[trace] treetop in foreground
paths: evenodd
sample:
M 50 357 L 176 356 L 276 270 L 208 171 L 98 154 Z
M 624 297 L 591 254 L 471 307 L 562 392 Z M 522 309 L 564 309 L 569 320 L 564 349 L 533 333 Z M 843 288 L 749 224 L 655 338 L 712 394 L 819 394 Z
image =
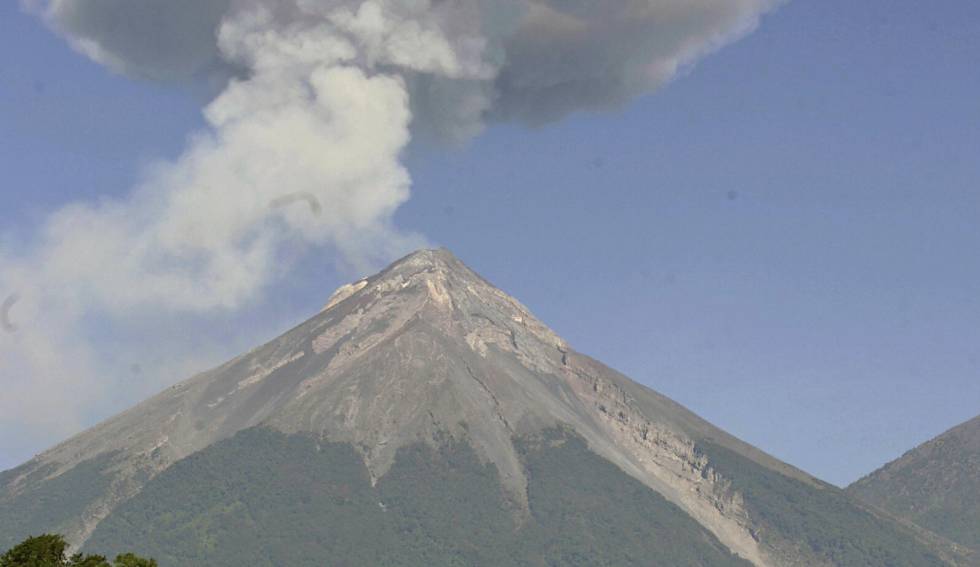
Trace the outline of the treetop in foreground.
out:
M 67 554 L 68 545 L 61 535 L 47 534 L 29 538 L 0 556 L 0 567 L 157 567 L 157 563 L 151 559 L 147 559 L 128 553 L 117 556 L 114 562 L 110 563 L 104 556 L 98 555 Z

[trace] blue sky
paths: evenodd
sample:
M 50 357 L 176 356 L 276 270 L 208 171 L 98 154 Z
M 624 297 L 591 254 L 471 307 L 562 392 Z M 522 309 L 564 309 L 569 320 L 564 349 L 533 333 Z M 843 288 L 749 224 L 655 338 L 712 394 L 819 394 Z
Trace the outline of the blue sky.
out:
M 395 216 L 397 225 L 447 247 L 493 282 L 521 300 L 572 344 L 780 458 L 834 483 L 846 484 L 930 437 L 980 413 L 980 78 L 980 4 L 966 0 L 925 3 L 910 0 L 792 1 L 765 18 L 756 33 L 704 59 L 665 88 L 616 112 L 584 113 L 542 128 L 498 124 L 459 149 L 413 145 L 406 160 L 414 180 L 413 196 Z M 128 80 L 90 62 L 8 2 L 0 6 L 0 228 L 23 236 L 50 211 L 69 202 L 127 193 L 148 162 L 179 155 L 188 134 L 202 127 L 202 92 Z M 271 299 L 237 317 L 268 338 L 316 310 L 347 274 L 337 274 L 326 261 L 281 284 Z M 44 437 L 0 435 L 0 469 L 13 466 L 52 440 Z M 253 338 L 228 329 L 230 319 L 221 317 L 195 323 L 215 340 L 238 348 Z M 85 417 L 88 424 L 112 414 L 148 393 L 134 384 Z

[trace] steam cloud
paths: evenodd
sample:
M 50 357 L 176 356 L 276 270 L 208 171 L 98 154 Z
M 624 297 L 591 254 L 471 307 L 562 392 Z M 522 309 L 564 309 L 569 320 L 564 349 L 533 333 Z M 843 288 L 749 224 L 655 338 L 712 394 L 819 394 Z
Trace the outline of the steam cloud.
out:
M 125 198 L 69 205 L 51 215 L 19 255 L 6 242 L 0 250 L 0 292 L 20 292 L 18 333 L 0 338 L 0 422 L 74 428 L 72 408 L 84 402 L 83 392 L 98 392 L 99 363 L 83 337 L 91 333 L 83 320 L 95 313 L 115 319 L 136 312 L 235 310 L 258 300 L 281 273 L 277 252 L 296 241 L 333 254 L 340 264 L 363 271 L 423 241 L 392 226 L 392 215 L 410 196 L 410 176 L 399 160 L 417 127 L 463 142 L 493 121 L 549 122 L 579 110 L 612 108 L 658 88 L 698 58 L 748 32 L 778 0 L 134 0 L 33 0 L 25 4 L 86 56 L 130 77 L 180 83 L 207 81 L 218 86 L 217 95 L 203 110 L 209 128 L 195 135 L 180 159 L 147 170 L 144 181 Z M 269 206 L 301 193 L 322 207 L 314 215 L 307 206 Z

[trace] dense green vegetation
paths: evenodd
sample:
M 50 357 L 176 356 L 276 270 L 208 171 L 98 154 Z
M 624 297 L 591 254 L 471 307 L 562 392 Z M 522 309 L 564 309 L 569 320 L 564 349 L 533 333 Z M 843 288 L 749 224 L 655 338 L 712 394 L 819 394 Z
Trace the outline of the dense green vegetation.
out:
M 909 452 L 900 459 L 849 487 L 850 493 L 961 544 L 980 551 L 980 417 L 951 431 Z
M 62 535 L 46 534 L 40 536 L 30 537 L 0 556 L 0 567 L 157 567 L 156 561 L 128 553 L 120 555 L 110 564 L 104 556 L 75 554 L 70 556 L 66 553 L 68 546 Z
M 933 500 L 923 510 L 908 514 L 908 518 L 917 524 L 944 536 L 955 542 L 968 546 L 972 549 L 980 551 L 980 494 L 975 490 L 957 490 L 955 494 L 945 494 L 941 501 Z
M 132 551 L 156 558 L 162 566 L 206 565 L 216 567 L 303 565 L 461 566 L 465 565 L 530 566 L 624 565 L 747 567 L 684 512 L 594 453 L 572 431 L 557 429 L 516 441 L 528 478 L 526 510 L 505 493 L 495 467 L 481 462 L 468 444 L 446 439 L 438 449 L 421 444 L 401 449 L 391 469 L 373 485 L 359 453 L 350 445 L 318 442 L 308 436 L 288 436 L 264 428 L 250 429 L 175 464 L 102 522 L 83 551 L 87 553 Z M 776 473 L 719 446 L 703 443 L 699 448 L 743 496 L 748 513 L 761 525 L 757 535 L 765 542 L 795 545 L 833 564 L 854 567 L 938 567 L 945 564 L 900 527 L 861 508 L 837 488 L 812 486 Z M 52 531 L 83 510 L 107 484 L 103 473 L 111 456 L 81 465 L 57 478 L 40 483 L 52 471 L 36 470 L 22 482 L 27 489 L 0 505 L 0 536 L 8 548 L 28 534 Z
M 671 567 L 748 567 L 692 519 L 658 495 L 591 452 L 579 438 L 565 431 L 555 431 L 518 443 L 529 473 L 530 516 L 521 513 L 504 492 L 495 467 L 481 463 L 468 444 L 447 440 L 438 450 L 421 444 L 401 450 L 391 470 L 373 487 L 361 458 L 350 445 L 320 443 L 303 436 L 286 436 L 264 429 L 252 429 L 182 461 L 151 482 L 141 494 L 125 504 L 100 525 L 87 546 L 93 549 L 132 549 L 157 558 L 163 566 L 383 565 L 388 566 L 567 566 L 640 565 Z
M 81 516 L 86 508 L 107 491 L 110 481 L 104 472 L 112 460 L 112 455 L 108 454 L 100 458 L 86 462 L 54 478 L 47 479 L 54 471 L 53 465 L 43 466 L 29 472 L 26 468 L 16 469 L 0 475 L 0 549 L 8 549 L 32 534 L 67 531 L 69 524 Z M 18 490 L 11 495 L 7 491 L 8 485 L 24 473 L 28 474 L 19 484 Z
M 818 556 L 836 565 L 851 567 L 941 567 L 947 564 L 935 554 L 916 542 L 911 533 L 895 523 L 881 519 L 857 505 L 839 489 L 827 485 L 820 487 L 812 486 L 777 473 L 718 445 L 704 443 L 698 449 L 708 456 L 712 467 L 733 482 L 733 488 L 743 494 L 746 508 L 750 515 L 765 527 L 760 534 L 764 541 L 778 539 L 801 543 Z

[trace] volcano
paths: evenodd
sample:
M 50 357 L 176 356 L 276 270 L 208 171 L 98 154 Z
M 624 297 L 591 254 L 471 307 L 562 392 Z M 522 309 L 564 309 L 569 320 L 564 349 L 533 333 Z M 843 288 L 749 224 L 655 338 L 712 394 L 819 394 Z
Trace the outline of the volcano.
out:
M 0 475 L 0 549 L 39 532 L 63 532 L 76 548 L 110 555 L 127 550 L 154 557 L 164 566 L 438 565 L 889 566 L 973 565 L 974 557 L 928 531 L 901 522 L 718 429 L 676 403 L 573 349 L 517 301 L 486 281 L 445 250 L 423 250 L 402 259 L 380 273 L 337 290 L 320 313 L 275 340 L 182 383 Z

